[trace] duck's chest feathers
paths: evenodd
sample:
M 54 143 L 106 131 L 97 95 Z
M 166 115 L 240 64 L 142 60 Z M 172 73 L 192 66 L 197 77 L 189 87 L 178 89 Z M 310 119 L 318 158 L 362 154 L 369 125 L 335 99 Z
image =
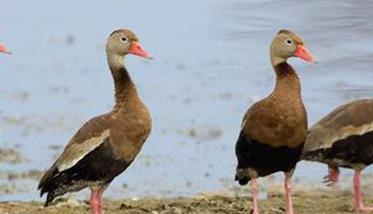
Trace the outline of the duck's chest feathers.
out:
M 151 132 L 152 122 L 150 114 L 146 106 L 141 106 L 133 111 L 127 110 L 119 112 L 113 113 L 112 117 L 114 122 L 111 129 L 111 133 L 110 140 L 112 144 L 116 154 L 120 157 L 126 157 L 126 159 L 133 159 L 137 154 L 140 150 L 145 141 Z
M 268 111 L 268 115 L 269 119 L 274 121 L 276 125 L 275 132 L 281 132 L 288 133 L 289 137 L 296 132 L 306 128 L 307 118 L 306 112 L 302 100 L 289 96 L 282 96 L 282 97 L 270 99 L 267 104 Z
M 258 106 L 257 106 L 255 111 L 250 115 L 250 119 L 247 123 L 248 125 L 247 130 L 248 134 L 256 140 L 265 144 L 269 144 L 275 146 L 284 146 L 295 147 L 304 142 L 307 130 L 307 117 L 305 109 L 301 100 L 287 99 L 284 96 L 283 100 L 276 98 L 269 98 Z
M 294 99 L 294 97 L 288 96 L 284 96 L 280 98 L 275 98 L 268 100 L 266 108 L 267 108 L 268 113 L 267 115 L 272 118 L 278 122 L 278 124 L 283 124 L 289 126 L 293 126 L 297 125 L 297 123 L 304 121 L 306 117 L 306 113 L 305 108 L 301 99 Z

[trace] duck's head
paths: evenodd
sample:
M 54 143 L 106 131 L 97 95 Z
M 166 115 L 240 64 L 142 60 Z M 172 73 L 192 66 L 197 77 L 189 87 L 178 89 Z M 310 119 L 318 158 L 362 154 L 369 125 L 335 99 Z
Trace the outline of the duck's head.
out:
M 146 58 L 151 59 L 151 57 L 149 53 L 142 49 L 142 48 L 137 37 L 132 31 L 125 29 L 120 29 L 111 33 L 111 34 L 108 39 L 106 47 L 107 54 L 112 55 L 124 56 L 128 54 L 133 54 L 142 57 Z
M 4 45 L 0 44 L 0 52 L 2 53 L 11 54 L 11 53 Z
M 312 63 L 316 62 L 314 57 L 309 50 L 305 47 L 303 39 L 298 35 L 288 30 L 282 29 L 277 34 L 274 38 L 270 47 L 271 57 L 272 63 L 275 65 L 284 62 L 291 57 L 297 57 L 302 59 L 308 62 Z

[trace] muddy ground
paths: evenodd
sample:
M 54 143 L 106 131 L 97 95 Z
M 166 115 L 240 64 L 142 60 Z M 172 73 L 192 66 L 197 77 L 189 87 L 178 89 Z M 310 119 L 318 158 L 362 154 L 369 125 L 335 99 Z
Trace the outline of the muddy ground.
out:
M 157 214 L 176 214 L 187 213 L 196 214 L 229 213 L 246 214 L 250 213 L 250 197 L 239 197 L 220 195 L 201 195 L 193 197 L 185 198 L 159 199 L 155 198 L 133 199 L 111 201 L 113 200 L 105 200 L 105 214 L 123 213 L 134 214 L 146 213 Z M 351 193 L 347 192 L 335 192 L 318 190 L 311 192 L 309 191 L 305 192 L 299 191 L 294 194 L 294 207 L 297 214 L 309 214 L 313 213 L 322 214 L 338 214 L 351 213 L 352 207 L 352 202 Z M 70 214 L 89 213 L 89 207 L 86 201 L 77 201 L 69 199 L 61 199 L 55 204 L 47 208 L 43 208 L 41 202 L 0 202 L 0 213 L 5 214 L 54 214 L 59 213 Z M 273 193 L 268 195 L 268 199 L 264 200 L 260 200 L 260 212 L 269 214 L 284 213 L 284 206 L 282 194 L 278 193 Z M 373 198 L 366 199 L 366 205 L 373 205 Z

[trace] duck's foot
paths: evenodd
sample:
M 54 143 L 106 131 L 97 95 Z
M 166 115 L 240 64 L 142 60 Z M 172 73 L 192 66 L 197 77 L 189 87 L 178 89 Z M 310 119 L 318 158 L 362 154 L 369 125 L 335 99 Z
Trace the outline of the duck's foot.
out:
M 357 207 L 353 208 L 353 210 L 351 211 L 356 212 L 360 212 L 373 213 L 373 207 L 366 207 L 362 206 L 364 207 Z
M 329 174 L 324 177 L 323 179 L 323 183 L 330 187 L 334 185 L 338 182 L 339 178 L 339 169 L 334 167 L 329 167 L 328 172 L 329 170 Z

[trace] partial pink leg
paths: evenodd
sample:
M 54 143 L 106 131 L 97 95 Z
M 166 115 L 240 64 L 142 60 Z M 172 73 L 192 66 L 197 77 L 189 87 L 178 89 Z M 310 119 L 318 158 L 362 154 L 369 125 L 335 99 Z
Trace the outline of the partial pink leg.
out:
M 293 173 L 285 173 L 285 196 L 286 210 L 286 214 L 291 214 L 295 213 L 293 211 L 292 199 L 291 194 L 292 185 L 291 180 L 291 174 Z
M 336 167 L 329 166 L 328 170 L 329 174 L 324 177 L 323 183 L 324 183 L 328 186 L 332 186 L 338 182 L 339 178 L 339 169 L 340 168 Z
M 90 205 L 92 214 L 102 214 L 102 207 L 103 209 L 102 200 L 103 190 L 101 189 L 91 189 Z
M 251 181 L 252 200 L 252 212 L 250 213 L 255 214 L 259 214 L 258 207 L 257 199 L 258 191 L 258 186 L 256 180 L 256 178 L 252 178 Z
M 353 180 L 354 192 L 355 205 L 355 209 L 358 211 L 373 211 L 373 207 L 364 207 L 362 194 L 361 189 L 361 170 L 359 169 L 355 169 L 355 172 Z

